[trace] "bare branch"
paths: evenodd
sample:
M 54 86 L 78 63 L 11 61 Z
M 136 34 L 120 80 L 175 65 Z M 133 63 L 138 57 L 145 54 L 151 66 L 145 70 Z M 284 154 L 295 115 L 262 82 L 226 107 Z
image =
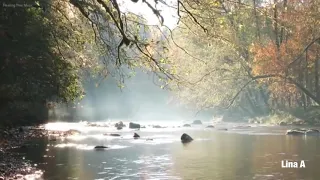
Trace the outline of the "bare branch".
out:
M 178 9 L 180 9 L 179 6 L 181 5 L 182 6 L 189 16 L 191 16 L 191 17 L 195 23 L 199 25 L 204 31 L 206 33 L 208 33 L 208 30 L 198 22 L 198 21 L 193 15 L 184 5 L 180 0 L 178 0 Z M 179 13 L 178 15 L 180 17 L 181 17 Z
M 300 54 L 300 55 L 295 58 L 292 62 L 288 64 L 287 69 L 289 69 L 291 65 L 292 65 L 300 59 L 301 59 L 301 58 L 304 54 L 310 47 L 311 46 L 318 41 L 320 42 L 320 37 L 319 37 L 315 39 L 308 44 L 303 50 Z

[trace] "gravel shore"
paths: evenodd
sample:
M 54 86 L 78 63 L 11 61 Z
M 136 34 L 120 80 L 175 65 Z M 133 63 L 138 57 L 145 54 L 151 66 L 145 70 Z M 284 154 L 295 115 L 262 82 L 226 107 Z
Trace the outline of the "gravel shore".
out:
M 43 173 L 42 171 L 38 169 L 34 166 L 27 160 L 18 153 L 12 151 L 12 149 L 21 147 L 25 146 L 25 142 L 33 138 L 40 138 L 48 136 L 48 132 L 44 128 L 40 127 L 18 127 L 20 128 L 4 129 L 0 130 L 0 180 L 5 179 L 5 180 L 14 179 L 42 179 L 41 177 Z

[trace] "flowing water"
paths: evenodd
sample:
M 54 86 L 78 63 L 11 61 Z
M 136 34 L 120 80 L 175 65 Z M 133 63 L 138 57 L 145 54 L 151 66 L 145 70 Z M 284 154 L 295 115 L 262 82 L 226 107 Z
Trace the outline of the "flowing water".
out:
M 39 140 L 38 146 L 29 147 L 25 152 L 25 158 L 31 160 L 45 171 L 42 179 L 55 180 L 73 179 L 84 180 L 104 179 L 109 180 L 161 179 L 170 180 L 180 179 L 189 180 L 248 180 L 253 179 L 257 180 L 282 179 L 291 180 L 300 179 L 304 180 L 315 179 L 320 179 L 320 137 L 292 136 L 285 136 L 285 131 L 290 127 L 270 127 L 266 126 L 236 127 L 236 124 L 220 124 L 214 129 L 205 128 L 206 125 L 196 125 L 191 128 L 171 128 L 182 123 L 168 124 L 168 128 L 157 129 L 149 127 L 137 131 L 126 128 L 118 131 L 114 128 L 92 127 L 86 127 L 81 123 L 55 123 L 47 125 L 47 128 L 60 130 L 77 129 L 83 133 L 52 142 Z M 281 168 L 281 160 L 305 160 L 306 167 L 297 169 L 287 168 Z M 180 142 L 181 133 L 186 133 L 193 137 L 194 141 L 185 145 Z M 107 145 L 108 149 L 100 151 L 94 150 L 95 145 Z M 107 132 L 119 133 L 122 137 L 115 137 L 103 136 Z M 133 132 L 139 133 L 141 139 L 133 139 Z M 228 131 L 216 130 L 219 128 L 228 128 Z M 154 141 L 145 141 L 151 137 Z

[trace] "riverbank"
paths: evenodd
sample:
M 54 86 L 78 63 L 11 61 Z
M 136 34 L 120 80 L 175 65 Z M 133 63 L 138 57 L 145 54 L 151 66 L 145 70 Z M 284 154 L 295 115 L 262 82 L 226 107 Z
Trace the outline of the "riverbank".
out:
M 27 148 L 33 144 L 28 144 L 28 142 L 41 138 L 48 138 L 49 141 L 56 141 L 58 137 L 65 137 L 69 135 L 78 133 L 80 132 L 76 130 L 58 131 L 53 131 L 47 130 L 42 126 L 28 126 L 28 127 L 4 128 L 0 128 L 0 180 L 5 179 L 31 179 L 29 180 L 41 179 L 43 172 L 39 169 L 38 169 L 36 164 L 32 164 L 31 161 L 27 160 L 20 154 L 14 151 L 16 149 Z
M 277 125 L 297 125 L 295 126 L 303 125 L 316 126 L 320 126 L 320 107 L 318 106 L 313 106 L 305 109 L 301 108 L 293 108 L 285 110 L 277 110 L 272 112 L 268 115 L 267 116 L 259 117 L 252 118 L 248 120 L 248 123 L 266 124 Z
M 26 147 L 26 142 L 34 138 L 42 138 L 48 136 L 48 132 L 44 128 L 40 127 L 17 127 L 19 128 L 3 129 L 0 130 L 0 180 L 3 179 L 40 179 L 43 172 L 40 170 L 33 164 L 18 153 L 13 151 L 16 148 Z

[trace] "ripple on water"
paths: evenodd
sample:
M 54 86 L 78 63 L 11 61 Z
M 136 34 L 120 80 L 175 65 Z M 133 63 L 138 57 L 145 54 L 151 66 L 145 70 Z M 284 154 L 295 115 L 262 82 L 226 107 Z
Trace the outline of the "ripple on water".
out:
M 153 139 L 152 141 L 148 141 L 145 139 L 136 139 L 138 140 L 134 140 L 130 141 L 130 143 L 137 144 L 145 144 L 152 145 L 167 144 L 172 143 L 177 141 L 181 141 L 178 139 Z
M 54 147 L 59 148 L 75 148 L 81 150 L 93 150 L 95 146 L 84 144 L 67 143 L 66 143 L 62 143 L 64 144 L 58 144 Z M 114 145 L 108 145 L 108 148 L 105 150 L 112 149 L 121 149 L 129 147 L 130 146 Z
M 169 175 L 171 174 L 172 161 L 171 156 L 167 154 L 168 155 L 156 156 L 148 156 L 144 155 L 138 157 L 138 160 L 132 161 L 127 160 L 129 159 L 123 158 L 114 158 L 115 160 L 119 162 L 117 166 L 112 168 L 110 167 L 105 167 L 103 172 L 107 172 L 108 176 L 108 180 L 109 179 L 116 179 L 121 177 L 121 179 L 158 179 L 156 180 L 165 179 L 171 179 L 169 180 L 182 179 L 178 177 Z M 113 177 L 109 176 L 111 174 L 111 170 L 114 171 L 114 169 L 119 170 L 115 173 Z M 131 167 L 138 167 L 138 169 L 133 169 L 127 168 L 132 165 L 134 165 Z M 137 166 L 132 164 L 140 164 Z
M 130 146 L 116 145 L 112 145 L 108 146 L 109 148 L 107 149 L 120 149 L 127 148 Z
M 90 146 L 86 144 L 82 144 L 68 143 L 64 143 L 62 144 L 58 144 L 54 147 L 59 148 L 66 148 L 70 147 L 83 150 L 90 150 L 94 149 L 94 146 Z
M 260 174 L 256 174 L 252 179 L 265 180 L 271 180 L 275 179 L 274 175 L 270 174 L 264 175 Z
M 83 135 L 69 135 L 71 136 L 67 136 L 66 139 L 74 140 L 75 141 L 79 141 L 83 140 L 87 138 L 87 136 Z
M 32 174 L 25 175 L 24 178 L 26 180 L 30 180 L 41 179 L 43 175 L 43 172 L 41 171 L 37 171 Z

